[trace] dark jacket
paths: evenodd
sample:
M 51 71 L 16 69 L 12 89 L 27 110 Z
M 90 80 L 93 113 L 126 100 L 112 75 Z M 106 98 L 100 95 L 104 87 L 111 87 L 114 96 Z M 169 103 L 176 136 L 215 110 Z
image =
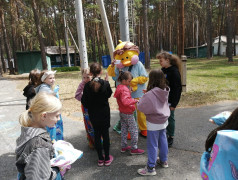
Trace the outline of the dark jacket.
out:
M 23 90 L 23 94 L 26 98 L 27 96 L 26 103 L 26 110 L 29 109 L 29 102 L 36 94 L 35 90 L 33 85 L 28 84 Z
M 58 172 L 58 168 L 52 168 L 50 162 L 50 158 L 51 160 L 54 156 L 54 149 L 50 138 L 48 133 L 47 133 L 46 129 L 41 128 L 25 127 L 21 127 L 21 134 L 19 138 L 17 139 L 16 158 L 16 164 L 18 171 L 21 175 L 20 180 L 26 179 L 37 180 L 35 179 L 48 180 L 52 180 L 56 178 Z
M 93 81 L 91 81 L 87 83 L 86 84 L 83 91 L 83 95 L 81 101 L 84 107 L 88 109 L 88 112 L 90 120 L 91 121 L 94 128 L 102 128 L 100 127 L 109 128 L 110 126 L 110 109 L 108 100 L 111 96 L 112 92 L 112 90 L 108 81 L 103 80 L 99 78 L 99 81 L 98 81 L 101 85 L 98 91 L 99 92 L 94 92 L 90 84 Z
M 176 108 L 176 107 L 179 102 L 181 96 L 182 88 L 181 80 L 181 76 L 177 67 L 175 66 L 171 66 L 167 68 L 162 68 L 163 73 L 164 73 L 169 84 L 170 90 L 168 102 L 172 105 L 169 106 Z

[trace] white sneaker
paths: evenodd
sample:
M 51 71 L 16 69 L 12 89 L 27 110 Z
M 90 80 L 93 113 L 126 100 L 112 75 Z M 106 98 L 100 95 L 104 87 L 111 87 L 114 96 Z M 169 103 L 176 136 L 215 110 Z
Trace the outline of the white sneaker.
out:
M 147 166 L 144 168 L 138 169 L 138 172 L 137 170 L 138 174 L 145 176 L 152 176 L 156 175 L 156 172 L 154 166 L 153 168 L 149 168 L 149 170 Z

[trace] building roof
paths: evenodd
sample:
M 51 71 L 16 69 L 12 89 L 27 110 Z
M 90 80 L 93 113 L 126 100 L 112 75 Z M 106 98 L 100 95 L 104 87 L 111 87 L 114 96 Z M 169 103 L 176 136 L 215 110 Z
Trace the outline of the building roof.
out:
M 221 39 L 220 41 L 226 43 L 227 43 L 227 37 L 223 35 L 222 34 Z M 213 44 L 215 44 L 219 42 L 219 36 L 215 38 Z M 236 35 L 235 38 L 235 43 L 238 43 L 238 35 Z M 232 43 L 234 40 L 234 38 L 232 38 Z
M 60 54 L 59 46 L 48 46 L 46 47 L 45 48 L 45 52 L 50 55 L 56 54 Z M 69 46 L 69 54 L 74 54 L 75 52 L 75 47 L 73 46 Z M 61 52 L 62 54 L 66 54 L 66 49 L 63 45 L 63 48 L 61 45 Z

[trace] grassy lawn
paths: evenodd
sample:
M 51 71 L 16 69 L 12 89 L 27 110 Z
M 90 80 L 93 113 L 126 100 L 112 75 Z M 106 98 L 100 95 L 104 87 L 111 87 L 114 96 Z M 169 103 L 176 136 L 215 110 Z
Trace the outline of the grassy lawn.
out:
M 178 107 L 187 107 L 203 105 L 211 104 L 215 103 L 219 101 L 232 100 L 238 100 L 238 56 L 236 56 L 233 63 L 228 63 L 227 58 L 223 57 L 215 57 L 211 60 L 203 59 L 188 59 L 187 64 L 187 91 L 182 93 L 182 96 Z M 56 75 L 56 82 L 60 87 L 60 98 L 63 103 L 63 115 L 70 116 L 73 118 L 72 115 L 75 112 L 81 111 L 80 102 L 74 99 L 74 95 L 77 88 L 81 80 L 81 76 L 80 72 L 74 72 L 58 72 Z M 5 74 L 4 76 L 18 81 L 18 89 L 22 90 L 26 86 L 27 82 L 27 75 L 23 75 L 11 76 Z M 117 104 L 115 98 L 111 97 L 109 101 L 112 110 L 117 110 Z M 157 59 L 152 59 L 151 64 L 151 69 L 157 68 L 161 68 Z M 114 82 L 110 77 L 110 83 L 114 93 L 115 91 Z M 106 72 L 106 69 L 103 70 Z

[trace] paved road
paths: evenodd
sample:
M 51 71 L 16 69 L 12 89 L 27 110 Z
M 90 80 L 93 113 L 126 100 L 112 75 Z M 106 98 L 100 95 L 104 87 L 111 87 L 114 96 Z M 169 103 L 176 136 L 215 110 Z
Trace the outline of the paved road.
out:
M 141 179 L 188 180 L 195 180 L 200 179 L 199 168 L 200 157 L 204 149 L 204 142 L 209 132 L 216 126 L 208 122 L 209 117 L 226 110 L 232 110 L 238 107 L 238 102 L 230 101 L 231 102 L 219 103 L 214 105 L 195 108 L 180 108 L 176 110 L 176 136 L 173 148 L 169 148 L 169 168 L 165 169 L 158 167 L 156 168 L 157 176 L 153 177 L 142 177 L 136 174 L 137 169 L 145 166 L 147 160 L 146 155 L 132 156 L 127 153 L 124 154 L 120 153 L 120 136 L 110 129 L 111 147 L 111 154 L 114 156 L 115 160 L 110 167 L 97 167 L 97 155 L 95 150 L 88 149 L 83 122 L 69 119 L 70 118 L 63 117 L 65 133 L 65 139 L 73 144 L 75 148 L 82 150 L 84 153 L 83 157 L 72 165 L 72 169 L 65 175 L 66 179 L 71 180 L 86 180 L 90 179 L 117 180 Z M 16 90 L 16 82 L 1 78 L 0 81 L 0 139 L 0 180 L 8 180 L 15 179 L 16 175 L 15 160 L 15 156 L 14 152 L 16 139 L 20 133 L 20 127 L 18 121 L 18 116 L 25 108 L 25 99 L 20 91 Z M 114 125 L 119 118 L 117 110 L 111 113 L 112 119 L 111 124 Z M 139 137 L 139 147 L 146 149 L 146 139 Z M 78 112 L 74 112 L 74 116 L 78 117 L 82 115 Z

